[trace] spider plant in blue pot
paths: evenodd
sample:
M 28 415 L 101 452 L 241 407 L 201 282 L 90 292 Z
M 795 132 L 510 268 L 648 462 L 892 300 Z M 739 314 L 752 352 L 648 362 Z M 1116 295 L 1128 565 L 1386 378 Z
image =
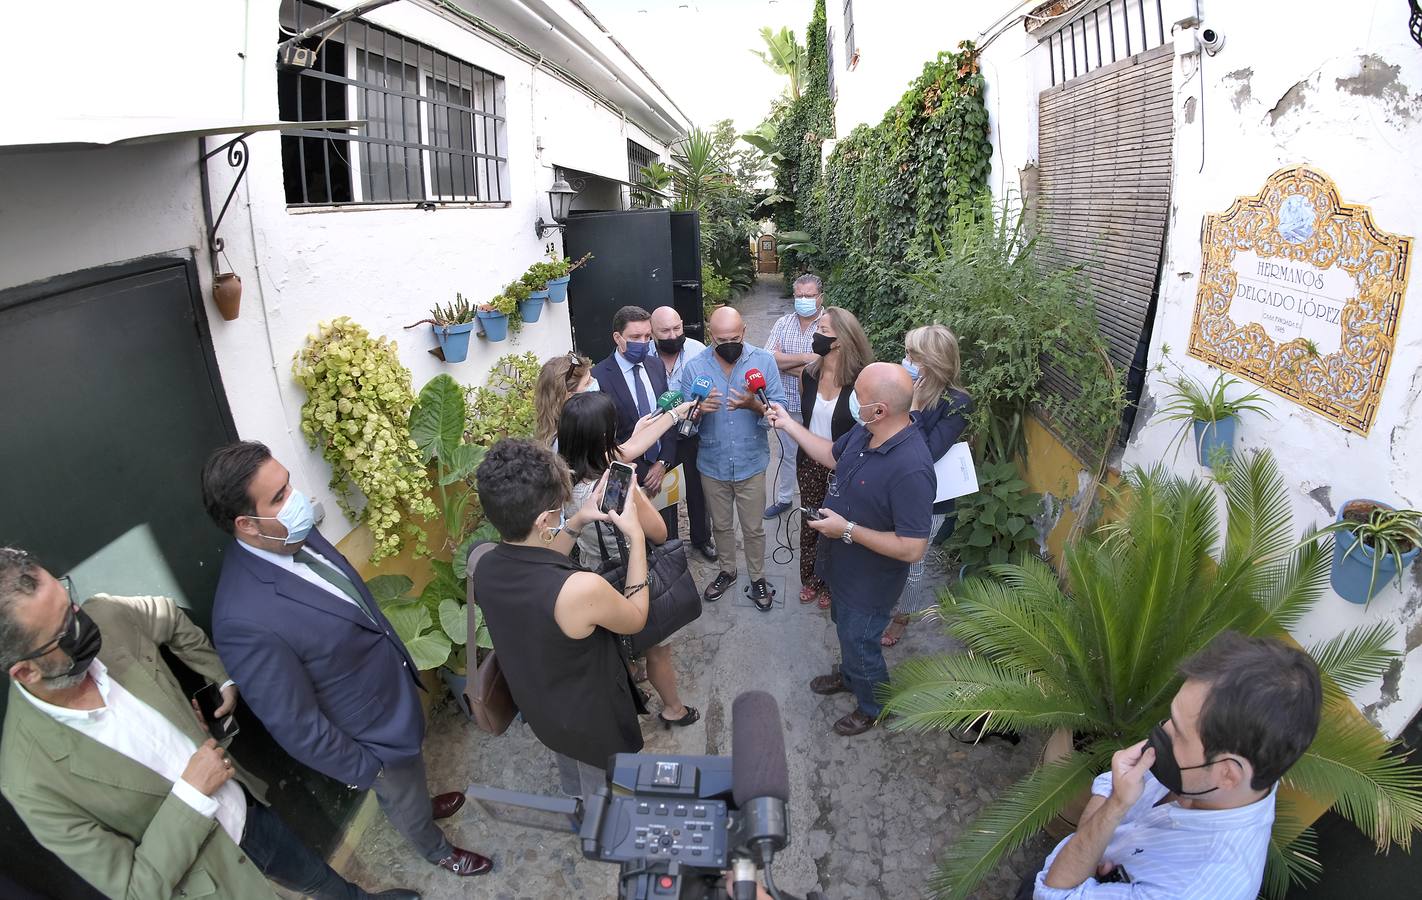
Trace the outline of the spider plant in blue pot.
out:
M 1267 418 L 1271 417 L 1262 395 L 1256 390 L 1230 399 L 1227 394 L 1239 381 L 1221 373 L 1209 385 L 1182 372 L 1177 377 L 1165 379 L 1173 392 L 1158 414 L 1162 421 L 1177 421 L 1181 423 L 1178 435 L 1172 443 L 1177 453 L 1187 434 L 1192 433 L 1199 463 L 1221 475 L 1233 458 L 1233 449 L 1241 412 L 1256 412 Z
M 1343 503 L 1336 516 L 1335 522 L 1319 530 L 1313 537 L 1333 535 L 1333 556 L 1330 580 L 1334 591 L 1349 602 L 1365 605 L 1390 581 L 1395 580 L 1400 588 L 1402 577 L 1422 550 L 1422 510 L 1397 509 L 1378 501 L 1359 498 Z

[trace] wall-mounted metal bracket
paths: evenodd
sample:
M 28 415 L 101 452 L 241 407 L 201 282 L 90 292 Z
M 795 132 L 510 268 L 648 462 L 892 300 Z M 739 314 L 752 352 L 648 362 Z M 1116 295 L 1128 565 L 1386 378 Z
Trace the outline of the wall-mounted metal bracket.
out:
M 253 132 L 249 131 L 243 133 L 210 151 L 206 151 L 206 137 L 199 138 L 199 166 L 203 208 L 212 272 L 219 272 L 218 255 L 224 250 L 225 242 L 218 234 L 218 230 L 235 194 L 247 171 L 249 163 L 249 153 L 246 140 Z M 228 166 L 238 170 L 215 221 L 212 215 L 211 195 L 207 167 L 209 158 L 225 151 Z

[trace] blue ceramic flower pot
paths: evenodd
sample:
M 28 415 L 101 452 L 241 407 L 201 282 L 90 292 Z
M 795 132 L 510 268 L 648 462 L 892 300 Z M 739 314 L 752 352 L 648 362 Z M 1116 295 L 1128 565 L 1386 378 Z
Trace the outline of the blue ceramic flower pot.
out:
M 433 326 L 433 330 L 446 362 L 463 362 L 467 357 L 470 337 L 474 327 L 473 322 L 455 325 L 445 326 Z
M 548 280 L 547 285 L 550 302 L 559 303 L 566 301 L 567 297 L 567 287 L 570 280 L 570 276 L 562 276 L 564 277 Z
M 1363 605 L 1397 577 L 1398 572 L 1397 563 L 1390 554 L 1377 559 L 1376 577 L 1372 569 L 1377 555 L 1373 549 L 1358 541 L 1349 533 L 1334 533 L 1333 558 L 1330 576 L 1331 585 L 1338 595 L 1349 602 Z M 1350 503 L 1362 502 L 1390 508 L 1387 504 L 1363 498 L 1355 498 L 1340 505 L 1336 521 L 1344 521 L 1344 512 Z M 1416 548 L 1402 555 L 1403 569 L 1410 567 L 1422 548 Z
M 1238 421 L 1237 417 L 1229 416 L 1215 421 L 1197 420 L 1193 422 L 1194 436 L 1199 462 L 1203 466 L 1213 467 L 1215 463 L 1228 463 L 1232 458 L 1232 452 Z
M 477 315 L 481 326 L 483 335 L 491 342 L 501 342 L 507 338 L 508 330 L 508 318 L 504 313 L 479 311 Z
M 519 301 L 519 309 L 522 321 L 526 323 L 535 323 L 540 319 L 546 296 L 538 296 L 538 291 L 527 300 Z

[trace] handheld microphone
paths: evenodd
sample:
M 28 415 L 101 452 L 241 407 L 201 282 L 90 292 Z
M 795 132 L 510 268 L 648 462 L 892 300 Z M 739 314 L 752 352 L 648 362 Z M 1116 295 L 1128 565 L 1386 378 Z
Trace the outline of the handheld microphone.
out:
M 682 400 L 682 395 L 680 391 L 670 390 L 659 396 L 657 403 L 657 409 L 651 416 L 655 418 L 667 412 L 681 404 Z
M 713 388 L 713 384 L 710 378 L 705 376 L 700 376 L 693 383 L 691 389 L 691 397 L 693 404 L 686 417 L 678 426 L 678 434 L 682 437 L 689 437 L 696 429 L 696 419 L 701 403 L 708 398 Z
M 759 369 L 751 368 L 745 373 L 745 383 L 747 390 L 752 392 L 760 403 L 768 408 L 769 404 L 766 393 L 767 383 L 764 375 Z
M 732 791 L 734 803 L 742 815 L 742 834 L 758 865 L 765 868 L 776 853 L 789 843 L 787 805 L 789 794 L 789 781 L 781 719 L 776 700 L 764 691 L 751 691 L 740 694 L 733 703 L 732 766 Z

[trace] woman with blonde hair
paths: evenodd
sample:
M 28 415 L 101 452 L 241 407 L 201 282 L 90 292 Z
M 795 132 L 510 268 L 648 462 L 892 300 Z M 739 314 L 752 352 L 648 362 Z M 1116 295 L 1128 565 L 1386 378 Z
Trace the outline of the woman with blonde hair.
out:
M 905 336 L 905 357 L 901 363 L 915 381 L 911 415 L 922 432 L 933 460 L 940 459 L 961 437 L 972 409 L 972 402 L 960 382 L 960 356 L 957 338 L 947 326 L 935 324 L 912 329 Z M 933 592 L 923 590 L 924 559 L 911 564 L 907 583 L 895 609 L 894 617 L 881 638 L 881 644 L 887 647 L 896 645 L 903 635 L 912 614 L 933 605 Z M 954 501 L 950 499 L 935 504 L 929 534 L 936 537 L 946 518 L 953 513 Z
M 865 366 L 874 361 L 869 343 L 856 317 L 844 308 L 829 306 L 818 320 L 811 348 L 818 358 L 806 365 L 801 375 L 801 423 L 814 434 L 829 440 L 836 440 L 856 425 L 848 403 L 855 380 Z M 821 609 L 829 609 L 831 597 L 828 586 L 815 573 L 818 535 L 802 518 L 800 546 L 801 603 L 817 602 Z M 824 503 L 830 471 L 799 450 L 796 470 L 802 506 L 818 510 Z
M 597 389 L 597 384 L 591 375 L 591 360 L 572 351 L 544 362 L 537 379 L 535 390 L 535 439 L 544 445 L 553 446 L 556 438 L 559 417 L 566 401 L 573 394 Z

